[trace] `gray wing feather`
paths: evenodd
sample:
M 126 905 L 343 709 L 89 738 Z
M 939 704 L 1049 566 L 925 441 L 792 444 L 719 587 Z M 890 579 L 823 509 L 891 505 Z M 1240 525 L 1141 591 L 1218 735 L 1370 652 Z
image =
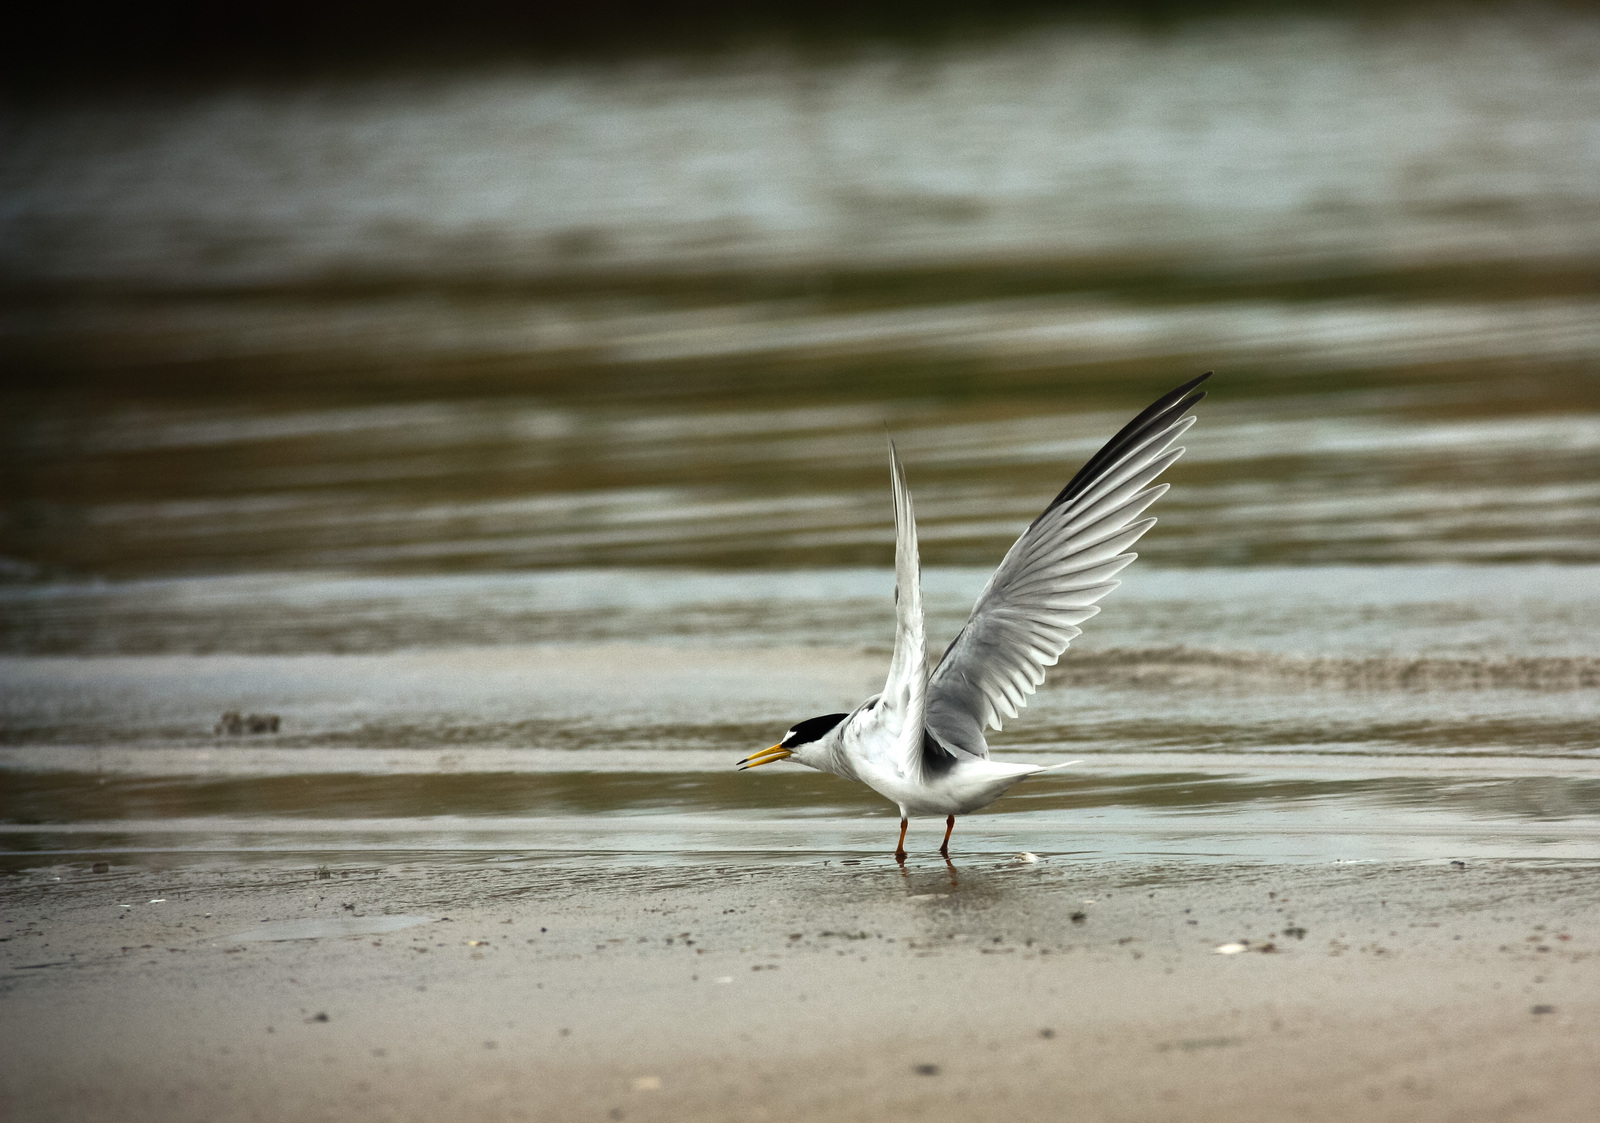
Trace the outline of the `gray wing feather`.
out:
M 902 775 L 919 781 L 922 775 L 927 673 L 924 622 L 920 585 L 920 567 L 914 510 L 901 463 L 891 440 L 890 449 L 896 530 L 896 629 L 894 650 L 885 687 L 877 707 L 877 716 L 893 734 L 893 758 Z
M 1003 720 L 1015 717 L 1081 629 L 1077 626 L 1099 612 L 1098 602 L 1121 583 L 1113 578 L 1138 555 L 1124 552 L 1157 522 L 1141 515 L 1169 486 L 1152 482 L 1184 453 L 1173 444 L 1195 421 L 1182 413 L 1203 396 L 1189 394 L 1203 378 L 1179 388 L 1150 407 L 1108 443 L 1015 542 L 980 595 L 967 622 L 934 671 L 927 687 L 926 723 L 941 742 L 954 749 L 986 758 L 986 728 L 1001 729 Z

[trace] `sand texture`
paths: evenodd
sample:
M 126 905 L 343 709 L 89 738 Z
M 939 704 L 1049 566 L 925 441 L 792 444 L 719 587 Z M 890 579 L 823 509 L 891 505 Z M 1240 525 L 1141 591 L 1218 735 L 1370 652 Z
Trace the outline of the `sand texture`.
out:
M 914 859 L 903 874 L 889 860 L 767 860 L 738 856 L 721 866 L 514 858 L 347 863 L 198 866 L 166 870 L 64 867 L 12 876 L 4 885 L 0 1025 L 7 1120 L 862 1119 L 1590 1120 L 1600 1097 L 1600 893 L 1592 866 L 1527 863 L 1288 865 L 1128 862 Z

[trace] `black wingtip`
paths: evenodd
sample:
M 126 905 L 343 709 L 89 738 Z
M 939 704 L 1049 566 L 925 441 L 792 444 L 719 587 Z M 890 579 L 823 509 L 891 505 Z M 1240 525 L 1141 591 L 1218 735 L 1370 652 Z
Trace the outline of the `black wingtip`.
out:
M 1160 427 L 1174 421 L 1206 396 L 1206 392 L 1196 389 L 1213 375 L 1214 371 L 1207 371 L 1164 394 L 1130 421 L 1093 456 L 1041 513 L 1039 518 L 1072 499 L 1092 484 L 1106 465 Z

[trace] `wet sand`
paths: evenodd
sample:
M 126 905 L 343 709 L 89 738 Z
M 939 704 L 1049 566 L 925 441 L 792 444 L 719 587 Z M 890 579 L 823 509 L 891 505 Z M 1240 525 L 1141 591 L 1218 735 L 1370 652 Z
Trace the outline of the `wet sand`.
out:
M 303 858 L 173 868 L 60 866 L 10 876 L 4 886 L 0 1038 L 7 1119 L 532 1119 L 1589 1119 L 1600 1094 L 1594 1048 L 1600 1026 L 1600 894 L 1592 863 L 1249 864 L 959 858 L 954 868 L 917 855 L 903 874 L 887 859 L 741 856 L 690 863 L 621 857 L 402 858 L 313 865 Z M 320 921 L 322 938 L 263 940 L 291 920 Z M 394 931 L 395 915 L 431 919 Z

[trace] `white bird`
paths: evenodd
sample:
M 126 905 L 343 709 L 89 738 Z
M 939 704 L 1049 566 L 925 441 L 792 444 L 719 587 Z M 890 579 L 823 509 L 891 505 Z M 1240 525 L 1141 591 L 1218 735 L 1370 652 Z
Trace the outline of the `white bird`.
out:
M 1081 629 L 1076 626 L 1100 612 L 1097 603 L 1121 583 L 1113 577 L 1138 557 L 1125 551 L 1157 522 L 1140 516 L 1170 485 L 1152 483 L 1186 451 L 1172 445 L 1196 420 L 1186 412 L 1206 395 L 1196 388 L 1210 376 L 1209 371 L 1166 394 L 1134 418 L 1085 464 L 1012 546 L 981 593 L 965 625 L 930 674 L 927 664 L 914 511 L 897 451 L 889 443 L 896 530 L 896 635 L 886 687 L 849 713 L 828 714 L 796 723 L 777 744 L 737 762 L 741 771 L 784 759 L 868 785 L 900 808 L 900 833 L 894 857 L 902 861 L 909 817 L 946 815 L 946 829 L 940 852 L 946 859 L 956 816 L 988 806 L 1023 778 L 1067 767 L 1012 764 L 989 760 L 985 730 L 1016 716 Z

